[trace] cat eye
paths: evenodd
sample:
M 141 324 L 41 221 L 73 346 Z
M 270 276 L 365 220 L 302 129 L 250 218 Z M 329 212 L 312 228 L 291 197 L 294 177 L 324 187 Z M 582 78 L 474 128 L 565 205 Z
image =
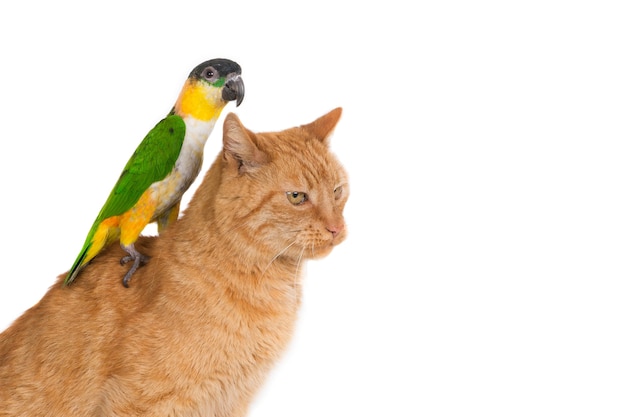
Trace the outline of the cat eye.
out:
M 336 200 L 340 198 L 342 196 L 343 192 L 343 187 L 341 186 L 339 186 L 334 189 L 334 196 Z
M 299 205 L 307 201 L 308 197 L 306 193 L 302 192 L 296 192 L 298 191 L 294 192 L 286 192 L 287 198 L 291 204 L 295 205 Z

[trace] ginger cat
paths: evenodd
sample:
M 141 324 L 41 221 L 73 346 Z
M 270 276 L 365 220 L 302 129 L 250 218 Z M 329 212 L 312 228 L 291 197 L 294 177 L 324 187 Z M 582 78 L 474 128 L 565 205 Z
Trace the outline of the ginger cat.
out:
M 292 336 L 301 294 L 300 278 L 303 260 L 323 257 L 347 237 L 342 211 L 349 195 L 347 174 L 329 148 L 329 138 L 342 113 L 339 107 L 311 123 L 279 132 L 255 133 L 245 128 L 235 114 L 228 114 L 224 123 L 223 150 L 207 173 L 182 217 L 157 237 L 141 237 L 137 246 L 152 259 L 136 272 L 130 289 L 120 284 L 125 271 L 118 260 L 125 254 L 114 244 L 94 259 L 74 286 L 62 287 L 63 273 L 47 294 L 0 335 L 0 416 L 244 416 L 253 397 Z

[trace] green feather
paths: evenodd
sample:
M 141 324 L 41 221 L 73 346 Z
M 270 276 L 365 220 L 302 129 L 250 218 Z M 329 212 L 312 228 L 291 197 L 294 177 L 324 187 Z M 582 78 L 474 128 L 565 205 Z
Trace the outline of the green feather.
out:
M 176 115 L 170 115 L 158 123 L 147 135 L 130 158 L 97 218 L 96 222 L 115 216 L 123 214 L 136 204 L 143 193 L 154 183 L 162 180 L 171 172 L 180 153 L 185 135 L 185 124 L 182 118 Z
M 159 122 L 146 136 L 127 163 L 118 180 L 89 231 L 83 247 L 80 253 L 66 277 L 65 281 L 66 285 L 72 282 L 78 273 L 90 259 L 86 259 L 86 254 L 92 244 L 92 239 L 101 222 L 107 218 L 123 214 L 135 205 L 141 196 L 153 183 L 163 180 L 172 170 L 180 153 L 184 139 L 186 128 L 184 121 L 180 116 L 171 114 Z

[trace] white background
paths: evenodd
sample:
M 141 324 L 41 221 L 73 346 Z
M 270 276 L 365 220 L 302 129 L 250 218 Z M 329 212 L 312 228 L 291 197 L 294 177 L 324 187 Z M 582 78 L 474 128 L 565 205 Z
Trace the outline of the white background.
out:
M 69 269 L 91 224 L 129 156 L 150 128 L 169 111 L 190 69 L 207 58 L 228 57 L 242 64 L 247 96 L 240 107 L 229 106 L 251 130 L 279 130 L 311 121 L 340 105 L 345 111 L 333 139 L 333 148 L 349 172 L 353 191 L 345 212 L 351 236 L 326 259 L 309 263 L 304 283 L 305 297 L 295 339 L 251 408 L 250 416 L 622 416 L 626 414 L 626 283 L 625 115 L 626 111 L 626 15 L 616 1 L 450 1 L 316 2 L 153 1 L 138 7 L 127 1 L 89 2 L 5 2 L 0 5 L 0 167 L 2 238 L 0 296 L 0 330 L 39 300 L 58 275 Z M 221 124 L 206 144 L 206 161 L 212 161 L 221 143 Z

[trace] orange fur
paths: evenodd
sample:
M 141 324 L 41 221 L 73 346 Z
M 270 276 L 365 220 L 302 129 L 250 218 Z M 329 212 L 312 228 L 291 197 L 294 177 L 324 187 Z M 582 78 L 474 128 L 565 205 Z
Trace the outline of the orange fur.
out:
M 125 270 L 118 261 L 124 255 L 117 245 L 110 246 L 95 258 L 74 286 L 62 286 L 63 273 L 38 304 L 23 314 L 0 337 L 0 416 L 244 416 L 252 398 L 291 337 L 300 300 L 300 274 L 303 260 L 324 256 L 346 237 L 342 212 L 349 193 L 346 173 L 328 149 L 328 139 L 342 112 L 338 108 L 310 124 L 273 133 L 254 133 L 246 129 L 234 114 L 229 114 L 224 121 L 224 150 L 210 168 L 181 219 L 171 225 L 158 237 L 141 237 L 137 243 L 138 249 L 153 258 L 135 273 L 132 287 L 124 288 L 119 281 Z M 285 193 L 290 191 L 305 192 L 309 198 L 301 205 L 291 205 Z

